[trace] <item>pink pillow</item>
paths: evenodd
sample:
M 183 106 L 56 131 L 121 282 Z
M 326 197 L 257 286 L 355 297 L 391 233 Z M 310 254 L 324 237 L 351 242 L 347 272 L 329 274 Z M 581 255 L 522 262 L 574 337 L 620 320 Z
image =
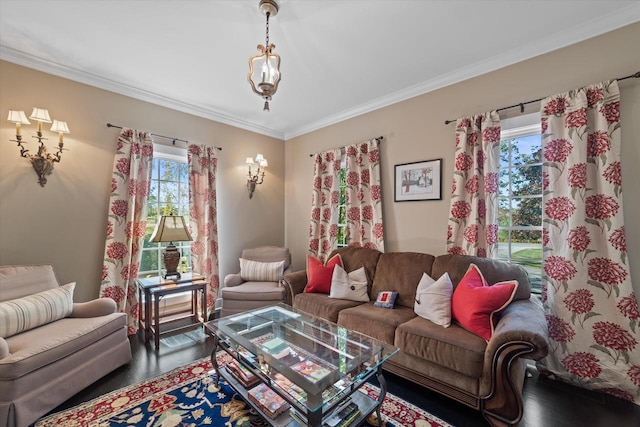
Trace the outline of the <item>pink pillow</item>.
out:
M 337 265 L 343 267 L 342 261 L 340 255 L 336 254 L 324 264 L 318 259 L 310 255 L 307 256 L 307 269 L 306 267 L 308 282 L 304 292 L 309 293 L 324 293 L 329 294 L 331 289 L 331 285 L 334 267 Z
M 489 286 L 476 265 L 470 264 L 468 270 L 455 289 L 452 298 L 452 318 L 465 329 L 483 338 L 488 341 L 491 337 L 498 319 L 498 314 L 507 307 L 514 297 L 519 283 L 515 280 L 502 282 Z

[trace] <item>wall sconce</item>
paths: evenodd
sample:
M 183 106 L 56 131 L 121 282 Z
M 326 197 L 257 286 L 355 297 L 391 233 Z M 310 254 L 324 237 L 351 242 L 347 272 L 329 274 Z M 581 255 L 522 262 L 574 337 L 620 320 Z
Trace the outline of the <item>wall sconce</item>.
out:
M 65 121 L 51 120 L 49 113 L 46 109 L 34 108 L 32 113 L 29 118 L 38 122 L 37 133 L 34 137 L 38 139 L 39 145 L 38 154 L 31 154 L 23 145 L 21 130 L 21 125 L 30 123 L 27 119 L 24 111 L 13 110 L 9 110 L 8 121 L 15 123 L 16 127 L 16 139 L 9 141 L 16 142 L 21 151 L 20 152 L 21 157 L 29 159 L 38 176 L 38 181 L 40 186 L 44 187 L 47 181 L 46 176 L 52 173 L 55 162 L 60 162 L 63 149 L 63 134 L 71 133 Z M 49 139 L 42 136 L 42 123 L 52 123 L 51 131 L 58 132 L 58 149 L 55 154 L 47 153 L 43 140 Z
M 264 180 L 265 170 L 268 165 L 266 158 L 264 158 L 262 154 L 257 154 L 254 162 L 254 158 L 248 157 L 246 159 L 246 164 L 248 164 L 248 175 L 247 186 L 249 193 L 249 198 L 251 199 L 254 191 L 257 184 L 262 184 Z M 257 164 L 257 169 L 254 171 L 252 171 L 252 165 Z

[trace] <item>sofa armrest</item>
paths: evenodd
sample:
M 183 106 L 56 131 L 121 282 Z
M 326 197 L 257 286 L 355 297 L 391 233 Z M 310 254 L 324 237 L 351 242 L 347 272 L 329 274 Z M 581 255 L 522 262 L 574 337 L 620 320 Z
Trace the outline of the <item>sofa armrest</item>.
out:
M 4 338 L 0 337 L 0 360 L 1 360 L 9 356 L 10 354 L 9 348 L 8 344 Z
M 524 363 L 518 363 L 520 358 L 539 360 L 546 356 L 548 352 L 548 332 L 543 308 L 537 297 L 533 294 L 529 300 L 519 300 L 511 303 L 503 313 L 486 348 L 484 360 L 483 373 L 480 386 L 481 392 L 484 396 L 481 409 L 484 416 L 493 425 L 516 425 L 521 418 L 523 410 L 522 388 L 524 371 Z
M 74 303 L 71 315 L 68 317 L 81 318 L 86 318 L 104 316 L 117 312 L 117 304 L 110 298 L 99 298 L 97 299 L 83 303 Z
M 245 280 L 241 277 L 239 273 L 235 274 L 227 274 L 224 279 L 224 287 L 232 287 L 237 286 L 245 282 Z
M 524 357 L 535 360 L 539 360 L 546 356 L 548 352 L 548 332 L 544 310 L 539 300 L 536 296 L 532 295 L 529 300 L 520 300 L 512 302 L 504 311 L 500 319 L 488 344 L 485 362 L 488 359 L 493 359 L 493 354 L 501 347 L 510 342 L 527 342 L 531 347 L 531 351 Z
M 287 294 L 287 302 L 292 305 L 293 303 L 293 298 L 298 294 L 303 292 L 306 286 L 308 279 L 307 280 L 306 270 L 301 270 L 295 272 L 289 273 L 284 275 L 281 281 L 281 285 L 285 287 Z

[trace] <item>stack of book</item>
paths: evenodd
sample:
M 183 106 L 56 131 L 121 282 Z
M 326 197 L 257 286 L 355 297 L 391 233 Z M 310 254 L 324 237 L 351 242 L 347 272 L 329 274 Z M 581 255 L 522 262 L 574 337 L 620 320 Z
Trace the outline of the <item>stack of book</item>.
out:
M 229 373 L 240 383 L 246 388 L 248 388 L 254 385 L 259 381 L 258 377 L 251 372 L 242 364 L 233 360 L 225 365 Z
M 264 414 L 273 419 L 274 419 L 279 415 L 290 408 L 290 406 L 287 402 L 264 383 L 261 383 L 248 391 L 248 396 L 260 409 Z
M 330 415 L 326 416 L 322 426 L 325 427 L 344 427 L 348 426 L 356 420 L 360 416 L 361 412 L 357 404 L 350 399 L 346 399 L 343 403 L 338 406 Z M 292 407 L 289 412 L 291 418 L 302 426 L 307 426 L 307 420 L 306 416 L 302 414 Z
M 276 373 L 273 377 L 274 382 L 283 390 L 287 392 L 291 396 L 299 402 L 304 403 L 307 395 L 305 391 L 296 385 L 287 378 L 281 373 Z
M 326 376 L 332 372 L 330 370 L 313 361 L 309 360 L 305 360 L 294 364 L 291 368 L 305 377 L 310 381 L 314 383 L 318 381 Z
M 287 342 L 286 342 L 280 338 L 276 337 L 262 343 L 261 347 L 264 351 L 277 358 L 280 359 L 288 355 L 291 350 Z

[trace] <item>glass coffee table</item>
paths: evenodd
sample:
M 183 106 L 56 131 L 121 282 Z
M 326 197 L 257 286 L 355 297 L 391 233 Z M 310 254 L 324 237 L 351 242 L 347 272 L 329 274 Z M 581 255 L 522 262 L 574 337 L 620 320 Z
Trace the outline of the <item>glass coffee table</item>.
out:
M 393 346 L 283 304 L 278 304 L 207 322 L 205 326 L 214 334 L 214 347 L 210 356 L 216 375 L 216 387 L 221 375 L 271 426 L 296 426 L 300 425 L 333 427 L 344 424 L 345 419 L 352 421 L 345 425 L 358 425 L 375 411 L 381 424 L 380 406 L 386 396 L 386 383 L 382 373 L 381 365 L 399 350 Z M 381 390 L 377 401 L 357 390 L 374 375 L 378 378 Z M 225 350 L 234 360 L 233 364 L 218 366 L 216 356 L 217 350 Z

